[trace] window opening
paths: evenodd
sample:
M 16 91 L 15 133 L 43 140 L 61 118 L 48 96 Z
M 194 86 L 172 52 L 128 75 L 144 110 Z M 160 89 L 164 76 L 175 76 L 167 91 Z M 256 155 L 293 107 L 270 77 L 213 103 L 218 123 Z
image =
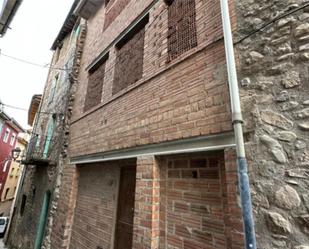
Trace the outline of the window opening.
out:
M 105 73 L 105 69 L 106 61 L 107 61 L 109 57 L 109 53 L 108 53 L 100 59 L 93 67 L 89 69 L 88 73 L 88 83 L 86 96 L 84 106 L 84 111 L 87 111 L 93 107 L 94 107 L 101 103 Z
M 116 45 L 116 50 L 117 50 L 115 71 L 113 89 L 113 94 L 115 94 L 132 84 L 133 84 L 142 78 L 143 73 L 144 47 L 145 27 L 149 20 L 149 13 L 144 18 L 125 35 Z

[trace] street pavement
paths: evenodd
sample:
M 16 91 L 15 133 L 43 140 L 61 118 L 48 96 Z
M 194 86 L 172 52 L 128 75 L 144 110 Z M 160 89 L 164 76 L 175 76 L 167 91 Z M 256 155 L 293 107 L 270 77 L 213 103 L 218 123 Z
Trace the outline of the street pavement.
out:
M 3 240 L 4 239 L 0 239 L 0 249 L 9 249 L 4 245 Z

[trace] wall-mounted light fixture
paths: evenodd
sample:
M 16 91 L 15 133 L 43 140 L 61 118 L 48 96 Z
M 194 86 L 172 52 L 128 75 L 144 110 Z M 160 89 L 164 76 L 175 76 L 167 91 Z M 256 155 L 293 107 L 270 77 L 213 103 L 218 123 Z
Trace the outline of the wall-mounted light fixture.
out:
M 11 152 L 11 156 L 14 161 L 16 161 L 16 159 L 20 156 L 21 150 L 19 147 L 14 148 Z

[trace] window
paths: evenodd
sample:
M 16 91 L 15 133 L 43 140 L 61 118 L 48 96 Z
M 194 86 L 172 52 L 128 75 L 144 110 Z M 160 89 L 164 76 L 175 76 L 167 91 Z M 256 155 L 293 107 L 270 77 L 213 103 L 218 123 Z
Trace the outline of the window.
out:
M 22 198 L 20 210 L 20 215 L 22 216 L 23 215 L 26 203 L 27 197 L 26 195 L 23 195 Z
M 4 199 L 7 199 L 7 195 L 8 195 L 10 189 L 8 188 L 7 187 L 5 194 Z
M 14 132 L 11 137 L 10 144 L 11 145 L 13 146 L 16 138 L 16 134 Z
M 196 11 L 195 0 L 168 0 L 167 3 L 169 5 L 168 10 L 168 50 L 169 60 L 173 60 L 185 52 L 197 46 L 197 39 L 196 16 Z
M 97 105 L 101 102 L 105 72 L 105 64 L 109 57 L 109 53 L 108 53 L 100 59 L 89 71 L 88 78 L 88 84 L 85 102 L 84 105 L 84 111 L 86 111 Z
M 10 133 L 10 129 L 8 128 L 7 128 L 4 135 L 3 141 L 6 143 L 8 142 L 9 137 Z
M 5 161 L 3 169 L 3 172 L 6 172 L 9 162 L 10 161 Z
M 59 76 L 58 75 L 52 80 L 51 85 L 51 89 L 49 95 L 49 104 L 51 104 L 53 102 L 55 94 L 57 88 L 58 80 Z
M 1 135 L 3 124 L 1 121 L 0 119 L 0 137 Z
M 56 122 L 56 118 L 53 116 L 50 120 L 48 124 L 47 132 L 44 145 L 43 158 L 46 159 L 49 155 L 49 151 L 52 144 L 52 139 L 55 126 Z
M 148 15 L 140 21 L 133 29 L 116 44 L 117 53 L 113 88 L 113 94 L 117 93 L 128 86 L 136 82 L 142 78 L 143 72 L 144 41 L 145 31 L 145 27 L 149 20 L 149 15 Z

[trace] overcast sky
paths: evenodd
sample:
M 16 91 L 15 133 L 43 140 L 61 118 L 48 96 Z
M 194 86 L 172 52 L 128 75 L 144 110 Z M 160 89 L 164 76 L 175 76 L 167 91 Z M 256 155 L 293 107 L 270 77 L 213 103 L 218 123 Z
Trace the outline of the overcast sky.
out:
M 1 53 L 39 64 L 44 65 L 50 62 L 52 54 L 50 48 L 58 33 L 66 17 L 74 0 L 23 0 L 22 4 L 18 10 L 10 27 L 4 37 L 0 38 L 0 45 Z M 31 99 L 34 94 L 41 94 L 47 78 L 48 69 L 35 66 L 13 60 L 0 54 L 0 100 L 5 104 L 28 109 Z M 27 121 L 27 111 L 23 111 L 6 107 L 4 111 L 18 121 L 24 128 L 28 128 Z M 1 8 L 3 0 L 0 0 L 0 8 Z

